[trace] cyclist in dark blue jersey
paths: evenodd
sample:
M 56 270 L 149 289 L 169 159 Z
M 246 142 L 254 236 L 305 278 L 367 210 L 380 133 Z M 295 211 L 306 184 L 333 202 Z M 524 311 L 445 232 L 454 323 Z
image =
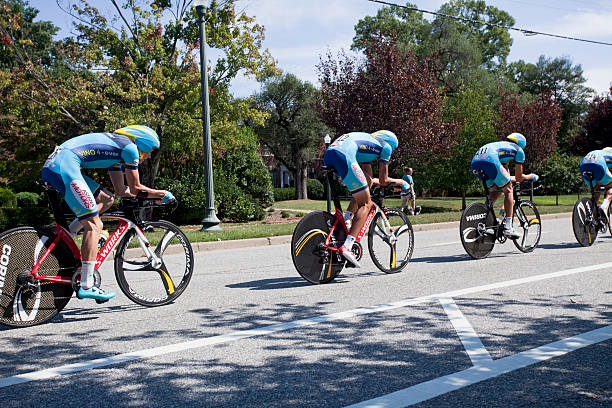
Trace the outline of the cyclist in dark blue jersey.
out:
M 354 132 L 343 135 L 336 139 L 325 152 L 324 159 L 324 164 L 329 167 L 333 167 L 336 173 L 343 181 L 351 193 L 352 197 L 344 217 L 349 227 L 349 233 L 344 244 L 340 249 L 340 253 L 350 262 L 357 267 L 360 267 L 351 249 L 357 235 L 363 226 L 367 216 L 373 205 L 369 191 L 373 177 L 371 162 L 378 160 L 379 166 L 379 172 L 378 183 L 384 186 L 394 182 L 401 186 L 402 180 L 389 178 L 388 173 L 388 165 L 392 152 L 398 145 L 398 140 L 394 133 L 387 130 L 381 130 L 371 134 L 360 132 Z
M 99 214 L 110 208 L 115 199 L 111 192 L 81 172 L 82 168 L 107 168 L 117 196 L 133 196 L 145 190 L 150 198 L 160 198 L 164 203 L 174 198 L 170 192 L 148 188 L 140 183 L 138 169 L 139 162 L 150 157 L 152 150 L 160 147 L 158 136 L 154 130 L 146 126 L 132 125 L 117 130 L 111 133 L 92 133 L 79 136 L 68 140 L 54 150 L 45 163 L 42 172 L 42 178 L 61 193 L 69 206 L 77 217 L 70 226 L 70 232 L 75 235 L 82 227 L 84 231 L 81 250 L 82 260 L 80 288 L 76 295 L 81 298 L 91 298 L 101 300 L 108 300 L 115 296 L 115 292 L 106 292 L 94 286 L 94 269 L 97 251 L 97 245 L 102 226 Z M 122 169 L 125 169 L 126 187 L 124 181 Z
M 504 205 L 505 217 L 503 223 L 505 236 L 514 239 L 519 238 L 519 234 L 514 229 L 512 225 L 513 203 L 513 189 L 512 182 L 520 182 L 524 180 L 530 180 L 537 181 L 538 177 L 536 174 L 523 175 L 523 164 L 525 160 L 525 154 L 523 150 L 526 145 L 526 139 L 522 134 L 516 133 L 512 133 L 506 137 L 512 142 L 499 141 L 487 144 L 480 148 L 474 156 L 471 163 L 471 170 L 482 170 L 486 175 L 487 181 L 487 186 L 494 189 L 491 193 L 491 199 L 493 204 L 503 191 L 504 197 Z M 511 176 L 507 167 L 510 161 L 515 161 L 515 175 Z

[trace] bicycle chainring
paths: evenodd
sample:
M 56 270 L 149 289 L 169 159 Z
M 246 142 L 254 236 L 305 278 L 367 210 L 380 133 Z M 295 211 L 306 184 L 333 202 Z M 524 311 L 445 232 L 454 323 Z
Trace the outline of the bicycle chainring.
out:
M 351 249 L 351 250 L 355 256 L 357 261 L 360 261 L 362 257 L 363 253 L 363 249 L 360 243 L 355 241 Z

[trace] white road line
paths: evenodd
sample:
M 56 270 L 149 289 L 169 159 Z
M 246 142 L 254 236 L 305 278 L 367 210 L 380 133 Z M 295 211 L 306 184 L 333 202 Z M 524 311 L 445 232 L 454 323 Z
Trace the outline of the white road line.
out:
M 377 398 L 352 405 L 346 408 L 395 408 L 404 407 L 428 400 L 439 396 L 500 375 L 566 354 L 571 352 L 612 338 L 612 324 L 592 331 L 551 343 L 497 360 L 483 363 L 459 372 L 441 377 Z
M 461 241 L 455 241 L 451 242 L 447 242 L 434 244 L 425 246 L 425 248 L 431 247 L 444 246 L 456 244 L 461 243 Z
M 305 319 L 248 330 L 231 332 L 227 334 L 126 353 L 42 370 L 24 373 L 9 377 L 0 378 L 0 388 L 32 381 L 46 379 L 96 368 L 193 349 L 215 344 L 226 343 L 252 337 L 338 320 L 390 310 L 423 303 L 435 301 L 442 297 L 450 298 L 538 281 L 608 268 L 612 268 L 612 262 L 538 275 L 462 289 L 384 304 L 359 308 L 342 312 Z
M 439 300 L 448 316 L 460 339 L 467 353 L 471 360 L 473 365 L 476 365 L 492 361 L 491 357 L 479 338 L 475 331 L 467 319 L 462 313 L 452 298 L 440 298 Z

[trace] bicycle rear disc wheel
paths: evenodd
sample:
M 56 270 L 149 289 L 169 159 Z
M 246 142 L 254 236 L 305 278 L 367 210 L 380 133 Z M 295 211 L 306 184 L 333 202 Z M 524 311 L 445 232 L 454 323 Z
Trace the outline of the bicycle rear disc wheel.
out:
M 538 244 L 541 237 L 541 217 L 534 203 L 528 200 L 519 200 L 515 207 L 515 215 L 520 225 L 519 233 L 522 233 L 520 237 L 513 241 L 516 247 L 523 252 L 532 252 Z
M 460 221 L 460 236 L 462 244 L 467 253 L 473 258 L 480 259 L 487 257 L 492 251 L 495 244 L 495 235 L 490 233 L 486 233 L 487 229 L 495 231 L 495 219 L 493 214 L 484 203 L 471 203 L 463 212 Z
M 389 207 L 386 210 L 386 216 L 389 222 L 390 230 L 388 231 L 382 214 L 378 213 L 373 220 L 368 233 L 368 248 L 372 259 L 375 265 L 382 271 L 388 274 L 397 273 L 401 271 L 406 267 L 412 256 L 414 248 L 414 235 L 411 223 L 408 218 L 399 208 Z
M 346 260 L 336 252 L 325 248 L 325 243 L 336 218 L 328 212 L 316 211 L 308 214 L 299 222 L 293 233 L 291 247 L 292 259 L 295 267 L 302 278 L 314 284 L 321 284 L 331 282 L 342 270 Z M 334 235 L 330 241 L 330 246 L 340 247 L 346 238 L 346 233 L 343 226 L 339 224 L 334 231 Z
M 0 284 L 0 324 L 15 327 L 23 327 L 36 325 L 48 321 L 58 314 L 68 304 L 73 292 L 71 281 L 72 276 L 77 266 L 77 262 L 68 247 L 63 241 L 59 241 L 41 264 L 37 272 L 38 276 L 59 276 L 67 280 L 66 284 L 34 279 L 29 280 L 30 285 L 25 285 L 26 277 L 32 270 L 36 263 L 49 247 L 56 237 L 53 230 L 28 227 L 10 229 L 0 235 Z
M 572 215 L 572 224 L 575 237 L 581 246 L 591 246 L 597 237 L 598 229 L 594 221 L 594 215 L 592 207 L 592 203 L 590 198 L 583 197 L 577 201 L 574 207 Z
M 115 275 L 120 288 L 129 299 L 138 304 L 149 307 L 165 305 L 177 299 L 187 287 L 192 276 L 194 259 L 191 244 L 180 228 L 168 221 L 161 220 L 143 223 L 141 230 L 151 245 L 153 251 L 163 263 L 156 268 L 148 258 L 139 242 L 139 238 L 134 229 L 130 230 L 120 243 L 115 256 Z

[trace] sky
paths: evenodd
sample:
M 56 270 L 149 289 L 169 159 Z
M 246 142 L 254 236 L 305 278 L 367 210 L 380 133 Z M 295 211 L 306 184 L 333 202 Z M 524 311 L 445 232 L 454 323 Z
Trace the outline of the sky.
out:
M 268 48 L 282 70 L 317 85 L 317 65 L 320 56 L 329 50 L 333 53 L 343 50 L 349 51 L 355 32 L 354 28 L 358 21 L 367 15 L 374 16 L 383 5 L 365 0 L 238 0 L 237 10 L 256 17 L 256 21 L 265 27 L 264 47 Z M 612 0 L 486 0 L 486 3 L 506 11 L 515 19 L 515 27 L 535 31 L 604 42 L 612 43 Z M 581 64 L 586 80 L 586 84 L 600 94 L 607 92 L 612 84 L 612 46 L 602 45 L 542 36 L 526 36 L 518 32 L 510 31 L 514 41 L 508 58 L 509 62 L 521 60 L 535 64 L 541 55 L 552 58 L 569 57 L 574 65 Z M 59 9 L 55 0 L 30 0 L 30 5 L 40 10 L 38 19 L 51 21 L 62 30 L 56 36 L 60 38 L 70 35 L 72 19 Z M 232 82 L 232 91 L 235 96 L 244 97 L 260 91 L 261 85 L 254 80 L 240 76 Z M 413 0 L 412 3 L 425 10 L 436 11 L 446 1 L 434 0 Z M 90 0 L 100 11 L 111 10 L 110 0 Z M 219 54 L 212 50 L 207 50 L 207 57 L 214 61 Z M 396 4 L 405 4 L 405 0 L 397 0 Z

